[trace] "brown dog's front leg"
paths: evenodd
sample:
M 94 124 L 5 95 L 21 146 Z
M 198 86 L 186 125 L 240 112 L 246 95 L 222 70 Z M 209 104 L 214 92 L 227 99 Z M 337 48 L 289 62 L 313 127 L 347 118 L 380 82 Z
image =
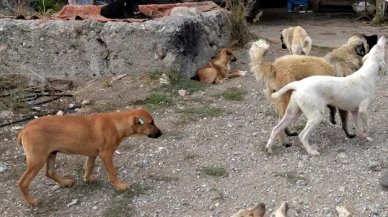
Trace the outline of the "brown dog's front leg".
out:
M 345 110 L 338 109 L 340 118 L 342 123 L 342 127 L 345 133 L 348 138 L 352 138 L 356 137 L 356 134 L 351 134 L 349 129 L 348 122 L 348 116 L 349 112 L 347 111 L 343 111 Z
M 96 157 L 97 156 L 89 156 L 86 161 L 85 163 L 84 170 L 85 168 L 84 181 L 87 182 L 91 182 L 95 181 L 95 177 L 93 176 L 91 176 L 92 171 L 95 165 Z
M 130 184 L 126 184 L 119 181 L 117 177 L 117 172 L 114 166 L 113 161 L 113 153 L 107 152 L 103 152 L 99 154 L 102 159 L 106 168 L 108 176 L 109 176 L 109 181 L 113 183 L 117 190 L 124 190 L 130 188 Z

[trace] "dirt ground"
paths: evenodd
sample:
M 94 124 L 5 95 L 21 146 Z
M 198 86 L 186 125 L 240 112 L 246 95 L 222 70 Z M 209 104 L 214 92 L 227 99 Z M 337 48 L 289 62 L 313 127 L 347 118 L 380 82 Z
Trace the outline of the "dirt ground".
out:
M 294 145 L 289 148 L 283 148 L 278 143 L 272 156 L 265 154 L 264 147 L 277 120 L 273 107 L 263 95 L 263 85 L 256 81 L 251 71 L 244 77 L 231 79 L 219 85 L 194 86 L 191 91 L 183 85 L 189 91 L 184 97 L 177 95 L 177 89 L 160 89 L 152 76 L 127 76 L 109 86 L 109 77 L 81 83 L 74 92 L 78 101 L 85 99 L 95 101 L 94 105 L 83 107 L 83 114 L 95 111 L 114 111 L 144 106 L 152 112 L 156 123 L 165 134 L 157 140 L 140 137 L 127 139 L 119 148 L 114 158 L 115 165 L 123 182 L 134 184 L 132 190 L 118 193 L 108 181 L 102 162 L 98 160 L 94 173 L 97 179 L 96 183 L 86 185 L 82 181 L 82 167 L 85 157 L 58 154 L 57 167 L 59 174 L 75 179 L 76 183 L 72 188 L 61 188 L 45 176 L 42 170 L 29 187 L 32 196 L 43 200 L 37 207 L 27 208 L 16 184 L 25 168 L 25 156 L 21 146 L 16 144 L 16 137 L 24 123 L 2 128 L 0 132 L 0 166 L 7 165 L 6 170 L 0 173 L 0 216 L 199 216 L 230 216 L 240 209 L 250 207 L 261 202 L 266 203 L 268 217 L 284 201 L 288 201 L 290 206 L 289 216 L 327 217 L 336 215 L 335 207 L 342 204 L 358 216 L 388 217 L 388 192 L 379 185 L 379 178 L 387 171 L 388 159 L 387 111 L 385 107 L 388 101 L 387 78 L 383 77 L 376 84 L 376 99 L 370 108 L 371 136 L 374 142 L 366 143 L 356 138 L 351 140 L 346 138 L 339 124 L 330 125 L 327 117 L 310 138 L 310 143 L 317 146 L 322 155 L 314 157 L 308 155 L 297 137 L 288 138 Z M 286 54 L 279 42 L 280 30 L 290 25 L 302 25 L 314 41 L 312 55 L 320 56 L 345 43 L 350 36 L 362 33 L 388 36 L 386 27 L 372 27 L 354 19 L 354 14 L 301 14 L 269 9 L 258 24 L 252 27 L 252 32 L 274 42 L 266 56 L 269 61 Z M 234 67 L 249 71 L 249 60 L 245 49 L 235 51 L 238 60 Z M 162 106 L 143 99 L 151 94 L 160 94 L 164 96 Z M 299 131 L 305 122 L 304 117 L 292 126 Z M 135 99 L 144 101 L 140 105 L 133 103 Z

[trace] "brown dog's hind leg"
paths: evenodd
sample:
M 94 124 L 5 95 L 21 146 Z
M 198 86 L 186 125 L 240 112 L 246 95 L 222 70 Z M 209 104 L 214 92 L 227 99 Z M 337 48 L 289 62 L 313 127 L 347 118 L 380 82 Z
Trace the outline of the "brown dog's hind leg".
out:
M 65 179 L 60 176 L 56 173 L 55 169 L 56 153 L 50 153 L 47 159 L 45 175 L 49 178 L 60 184 L 63 187 L 71 187 L 74 183 L 74 181 L 70 179 Z
M 95 177 L 93 176 L 91 176 L 92 171 L 95 165 L 96 157 L 97 156 L 88 156 L 86 161 L 85 163 L 84 170 L 85 168 L 84 181 L 87 182 L 91 182 L 95 181 Z
M 356 137 L 356 134 L 351 134 L 349 131 L 348 120 L 348 116 L 349 112 L 347 111 L 343 111 L 345 110 L 338 109 L 339 111 L 339 115 L 342 123 L 342 127 L 345 133 L 348 138 L 352 138 Z
M 119 181 L 117 177 L 117 172 L 115 166 L 114 168 L 113 159 L 113 153 L 105 151 L 105 152 L 100 153 L 100 157 L 101 157 L 104 163 L 110 182 L 112 182 L 118 191 L 119 190 L 124 190 L 130 188 L 130 184 L 126 184 Z
M 336 107 L 330 106 L 332 105 L 327 105 L 327 106 L 330 110 L 330 121 L 334 126 L 336 123 L 335 119 L 336 111 L 337 111 Z
M 29 190 L 29 186 L 32 180 L 38 173 L 43 167 L 46 161 L 46 158 L 41 156 L 36 156 L 38 157 L 28 155 L 28 151 L 26 156 L 27 160 L 27 169 L 23 175 L 19 180 L 17 184 L 20 190 L 24 197 L 27 206 L 36 205 L 40 201 L 37 199 L 33 199 L 30 197 Z

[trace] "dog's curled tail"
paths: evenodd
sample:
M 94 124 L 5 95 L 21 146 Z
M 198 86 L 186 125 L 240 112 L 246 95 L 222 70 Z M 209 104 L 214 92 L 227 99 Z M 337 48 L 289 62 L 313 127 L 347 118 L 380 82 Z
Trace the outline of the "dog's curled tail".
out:
M 302 44 L 303 45 L 302 48 L 303 52 L 307 55 L 309 55 L 312 47 L 312 39 L 308 36 L 306 36 Z
M 250 64 L 250 68 L 251 70 L 254 74 L 256 78 L 256 80 L 260 80 L 262 79 L 267 80 L 271 77 L 274 76 L 274 72 L 272 64 L 267 62 L 264 62 L 264 56 L 268 49 L 269 49 L 269 45 L 267 41 L 263 39 L 260 39 L 252 44 L 250 49 L 249 52 L 250 60 L 251 60 Z
M 271 98 L 273 99 L 277 99 L 278 98 L 285 93 L 290 90 L 295 90 L 293 91 L 297 90 L 298 82 L 299 81 L 295 81 L 293 82 L 292 82 L 286 85 L 282 88 L 276 92 L 271 94 Z

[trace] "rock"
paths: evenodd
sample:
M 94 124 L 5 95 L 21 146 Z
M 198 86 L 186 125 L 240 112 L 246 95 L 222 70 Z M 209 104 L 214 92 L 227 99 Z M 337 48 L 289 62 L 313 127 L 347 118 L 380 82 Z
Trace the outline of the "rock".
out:
M 381 185 L 384 187 L 388 187 L 388 172 L 387 172 L 379 179 L 381 180 L 379 180 Z
M 185 96 L 186 92 L 186 90 L 178 90 L 178 94 L 181 96 Z
M 90 105 L 91 104 L 90 100 L 82 100 L 81 103 L 81 105 Z
M 170 78 L 164 73 L 163 73 L 159 79 L 159 83 L 162 84 L 171 84 Z
M 5 19 L 0 22 L 0 34 L 2 38 L 1 45 L 4 49 L 0 49 L 0 58 L 4 64 L 11 68 L 11 71 L 22 71 L 27 69 L 43 76 L 52 76 L 88 78 L 112 74 L 138 73 L 159 71 L 169 68 L 173 68 L 181 73 L 181 75 L 188 78 L 193 76 L 198 68 L 206 65 L 214 54 L 208 40 L 208 34 L 205 30 L 206 25 L 210 30 L 214 46 L 218 48 L 225 47 L 229 40 L 229 28 L 224 10 L 214 10 L 193 16 L 168 16 L 144 22 L 110 22 L 104 23 L 92 20 L 69 20 L 65 22 L 61 20 L 17 20 Z M 198 13 L 197 8 L 189 8 L 190 14 Z M 38 51 L 44 48 L 43 52 Z M 43 42 L 39 38 L 44 38 Z
M 196 7 L 174 7 L 171 11 L 170 16 L 197 16 L 201 14 L 200 10 Z
M 124 77 L 128 75 L 126 74 L 122 74 L 120 75 L 119 75 L 112 77 L 111 83 L 112 83 L 123 78 Z
M 73 199 L 68 205 L 67 203 L 67 207 L 69 207 L 75 205 L 78 201 L 78 199 Z
M 64 112 L 60 110 L 56 113 L 56 115 L 61 116 L 65 113 Z
M 0 162 L 0 173 L 7 171 L 9 169 L 8 164 L 4 162 Z

